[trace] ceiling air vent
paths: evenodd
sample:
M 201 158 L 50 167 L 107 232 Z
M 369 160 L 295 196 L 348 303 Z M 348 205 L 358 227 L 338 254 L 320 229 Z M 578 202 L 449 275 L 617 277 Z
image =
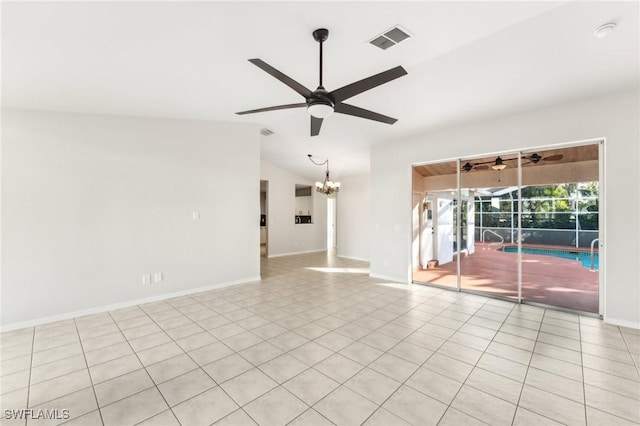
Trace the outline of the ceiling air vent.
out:
M 262 136 L 269 136 L 273 134 L 274 132 L 271 130 L 267 128 L 262 128 L 260 132 Z
M 396 26 L 385 32 L 375 37 L 370 43 L 377 47 L 384 50 L 397 44 L 407 39 L 412 36 L 407 31 L 399 26 Z

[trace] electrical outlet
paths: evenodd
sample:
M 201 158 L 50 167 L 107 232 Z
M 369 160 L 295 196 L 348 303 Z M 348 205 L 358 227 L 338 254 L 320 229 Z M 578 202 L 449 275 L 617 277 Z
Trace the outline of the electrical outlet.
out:
M 157 283 L 162 281 L 163 279 L 163 274 L 160 272 L 158 272 L 153 275 L 153 279 L 154 283 Z
M 151 284 L 151 275 L 143 275 L 142 278 L 142 283 L 143 285 L 147 285 Z

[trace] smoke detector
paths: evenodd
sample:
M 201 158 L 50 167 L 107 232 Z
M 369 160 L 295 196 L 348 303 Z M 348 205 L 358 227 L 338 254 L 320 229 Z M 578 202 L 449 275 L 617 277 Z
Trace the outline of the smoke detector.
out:
M 396 26 L 375 37 L 369 41 L 369 43 L 383 50 L 385 50 L 411 37 L 410 33 L 405 29 L 399 26 Z
M 273 134 L 274 132 L 271 130 L 265 127 L 260 130 L 261 135 L 265 136 L 269 136 Z
M 594 31 L 594 35 L 598 38 L 605 38 L 611 35 L 614 31 L 616 27 L 616 23 L 607 23 L 599 27 Z

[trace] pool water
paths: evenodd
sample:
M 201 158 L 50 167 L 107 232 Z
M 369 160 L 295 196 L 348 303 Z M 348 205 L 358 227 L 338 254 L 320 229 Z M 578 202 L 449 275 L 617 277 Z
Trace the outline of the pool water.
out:
M 591 269 L 591 262 L 590 253 L 588 252 L 552 249 L 522 247 L 522 253 L 552 256 L 572 260 L 577 260 L 581 262 L 585 268 Z M 518 251 L 518 247 L 504 247 L 499 250 L 506 252 L 514 253 Z M 599 269 L 599 255 L 596 251 L 594 254 L 594 269 Z

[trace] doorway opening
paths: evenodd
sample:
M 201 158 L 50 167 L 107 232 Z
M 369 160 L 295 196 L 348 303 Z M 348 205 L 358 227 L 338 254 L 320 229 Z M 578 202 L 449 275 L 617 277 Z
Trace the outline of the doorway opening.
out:
M 268 209 L 268 181 L 262 179 L 260 182 L 260 257 L 268 257 L 268 223 L 267 219 Z
M 603 140 L 584 144 L 496 154 L 475 158 L 464 158 L 437 163 L 414 166 L 413 208 L 414 220 L 413 243 L 413 282 L 431 284 L 523 302 L 535 303 L 601 315 L 601 279 L 603 266 L 600 250 L 602 216 L 599 211 L 601 196 L 601 160 Z
M 337 245 L 337 210 L 336 205 L 337 199 L 332 197 L 327 197 L 327 250 L 330 251 L 335 249 Z

